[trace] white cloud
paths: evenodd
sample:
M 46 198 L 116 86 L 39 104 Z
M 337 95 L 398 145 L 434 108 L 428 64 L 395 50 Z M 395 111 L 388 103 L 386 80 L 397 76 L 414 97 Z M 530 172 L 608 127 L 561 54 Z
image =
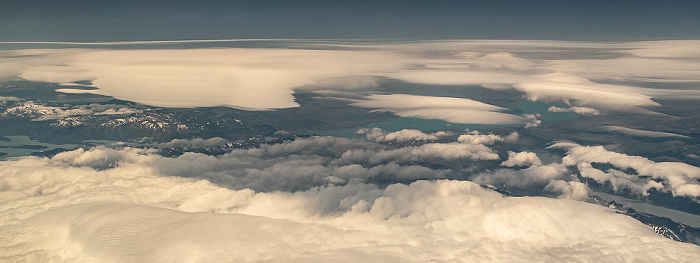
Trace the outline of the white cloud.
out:
M 554 106 L 552 106 L 547 109 L 547 111 L 552 112 L 573 112 L 582 115 L 600 115 L 600 113 L 598 110 L 591 108 L 584 107 L 574 106 L 567 108 L 562 108 Z
M 50 159 L 30 157 L 0 163 L 0 261 L 30 261 L 161 262 L 184 261 L 354 262 L 361 261 L 402 262 L 645 261 L 700 262 L 698 247 L 659 237 L 642 223 L 599 206 L 574 201 L 537 197 L 505 197 L 469 182 L 442 180 L 452 171 L 429 168 L 422 163 L 499 161 L 496 142 L 517 142 L 517 132 L 506 136 L 473 132 L 459 136 L 456 142 L 432 142 L 450 137 L 444 133 L 425 133 L 411 129 L 391 133 L 369 129 L 367 136 L 375 142 L 325 137 L 315 137 L 250 149 L 237 149 L 218 157 L 188 152 L 172 159 L 156 155 L 154 150 L 93 148 L 63 152 Z M 79 49 L 0 51 L 0 80 L 20 78 L 77 86 L 62 92 L 95 93 L 153 105 L 173 107 L 226 106 L 253 109 L 272 109 L 298 106 L 292 97 L 293 89 L 316 89 L 320 86 L 355 88 L 373 85 L 378 76 L 411 82 L 447 85 L 476 85 L 497 90 L 515 88 L 533 100 L 562 101 L 574 106 L 551 110 L 596 113 L 596 109 L 645 112 L 645 108 L 659 105 L 652 99 L 700 96 L 697 91 L 643 88 L 620 84 L 601 84 L 626 81 L 699 82 L 697 41 L 675 42 L 599 43 L 531 41 L 450 41 L 391 45 L 360 45 L 350 51 L 289 49 L 88 50 Z M 509 152 L 504 166 L 531 166 L 522 170 L 500 169 L 476 175 L 474 182 L 527 188 L 536 187 L 565 199 L 581 200 L 588 198 L 587 186 L 568 174 L 567 165 L 576 166 L 583 177 L 643 194 L 653 188 L 683 196 L 700 196 L 700 168 L 680 163 L 658 162 L 571 143 L 554 144 L 568 150 L 563 162 L 544 165 L 533 152 Z M 361 96 L 348 91 L 342 96 L 362 107 L 388 111 L 400 116 L 443 120 L 458 123 L 524 123 L 529 128 L 541 123 L 536 115 L 517 116 L 503 113 L 507 109 L 467 99 L 396 94 Z M 47 107 L 35 104 L 27 106 L 47 119 L 106 114 L 129 114 L 129 109 L 92 106 L 84 108 Z M 227 142 L 217 139 L 174 140 L 160 147 L 204 147 Z M 609 59 L 549 59 L 559 51 L 574 57 L 590 51 L 624 57 Z M 673 135 L 612 126 L 612 131 L 647 136 Z M 73 81 L 90 80 L 97 89 L 82 90 Z M 605 171 L 594 168 L 593 163 L 609 163 L 614 167 Z M 410 147 L 377 142 L 412 142 Z M 443 50 L 437 58 L 424 55 Z
M 478 144 L 490 145 L 496 143 L 494 142 L 499 142 L 504 141 L 509 143 L 513 143 L 517 141 L 520 135 L 516 132 L 513 132 L 506 136 L 501 136 L 494 134 L 483 134 L 478 131 L 474 130 L 475 131 L 471 131 L 467 134 L 460 135 L 456 140 L 461 143 Z
M 681 57 L 690 58 L 700 58 L 700 51 L 696 48 L 700 45 L 700 41 L 696 40 L 670 40 L 666 41 L 647 41 L 637 42 L 632 45 L 634 49 L 628 50 L 633 54 L 641 57 L 664 58 L 677 58 Z
M 649 188 L 649 183 L 653 180 L 663 180 L 664 191 L 669 191 L 675 195 L 700 197 L 700 168 L 680 162 L 656 162 L 640 156 L 631 156 L 606 150 L 603 146 L 582 146 L 574 143 L 560 142 L 552 145 L 550 148 L 562 148 L 567 149 L 567 156 L 564 157 L 562 163 L 566 165 L 577 165 L 583 169 L 582 176 L 591 178 L 602 183 L 609 181 L 617 188 L 621 185 L 626 186 L 632 190 L 641 190 L 636 193 L 644 194 Z M 630 175 L 621 171 L 609 170 L 608 174 L 601 171 L 593 171 L 591 166 L 584 163 L 607 163 L 622 171 L 631 168 L 635 170 L 638 175 Z
M 497 90 L 513 87 L 525 93 L 531 100 L 564 101 L 579 106 L 594 106 L 611 110 L 651 112 L 639 108 L 658 105 L 650 98 L 700 98 L 700 91 L 688 89 L 649 88 L 628 85 L 602 84 L 607 81 L 626 82 L 675 82 L 696 83 L 700 81 L 700 60 L 696 54 L 698 41 L 669 41 L 614 43 L 587 43 L 547 41 L 516 42 L 510 41 L 444 41 L 389 45 L 388 49 L 393 48 L 415 53 L 439 50 L 444 53 L 455 52 L 453 56 L 445 55 L 439 58 L 427 56 L 417 63 L 424 66 L 416 69 L 399 71 L 387 76 L 410 82 L 443 85 L 476 85 Z M 589 51 L 600 54 L 601 50 L 614 57 L 610 58 L 592 59 L 586 55 Z M 565 52 L 569 56 L 579 54 L 580 58 L 558 59 L 554 58 Z M 582 108 L 572 108 L 584 114 L 595 112 Z M 522 54 L 537 52 L 541 55 L 526 55 L 534 58 L 525 59 Z
M 530 99 L 567 101 L 576 106 L 587 106 L 624 111 L 639 111 L 640 107 L 659 106 L 651 98 L 700 98 L 700 91 L 690 89 L 646 88 L 622 84 L 602 84 L 606 82 L 674 82 L 693 83 L 700 82 L 700 60 L 696 55 L 697 41 L 674 41 L 607 43 L 589 43 L 546 41 L 436 41 L 422 42 L 348 45 L 329 43 L 304 43 L 307 49 L 295 48 L 263 49 L 228 48 L 206 49 L 155 49 L 129 50 L 69 49 L 13 50 L 0 52 L 0 80 L 11 80 L 20 77 L 28 80 L 50 82 L 65 85 L 83 80 L 91 81 L 95 89 L 64 88 L 59 90 L 68 93 L 95 93 L 156 106 L 177 107 L 227 106 L 246 109 L 278 109 L 298 106 L 293 97 L 294 89 L 349 88 L 373 86 L 377 78 L 390 78 L 409 82 L 439 85 L 474 85 L 501 90 L 507 87 L 513 87 L 525 93 Z M 432 118 L 450 113 L 442 108 L 413 112 L 403 109 L 405 115 Z M 609 54 L 611 58 L 590 58 L 589 52 Z M 573 58 L 562 59 L 560 55 L 564 53 Z M 450 119 L 461 119 L 452 115 Z
M 544 190 L 549 192 L 560 193 L 559 198 L 565 198 L 577 200 L 584 200 L 588 199 L 588 187 L 580 182 L 572 181 L 556 180 L 552 180 L 545 186 Z
M 61 83 L 89 80 L 97 89 L 92 90 L 62 89 L 58 91 L 70 93 L 94 93 L 155 106 L 180 107 L 226 106 L 250 109 L 270 109 L 294 107 L 298 106 L 292 97 L 293 89 L 322 82 L 326 84 L 339 77 L 343 83 L 353 76 L 364 77 L 380 71 L 398 68 L 406 62 L 402 55 L 386 52 L 288 49 L 253 49 L 227 48 L 223 49 L 191 49 L 105 50 L 75 49 L 3 51 L 0 56 L 8 60 L 3 68 L 9 69 L 5 79 L 20 77 L 27 80 Z M 21 55 L 32 55 L 30 59 L 15 58 Z
M 375 108 L 379 110 L 388 111 L 402 117 L 412 117 L 428 119 L 438 119 L 453 123 L 474 124 L 508 124 L 523 123 L 525 120 L 521 117 L 500 112 L 508 109 L 468 99 L 460 98 L 422 96 L 402 94 L 392 94 L 390 95 L 370 95 L 366 99 L 354 103 L 351 105 L 367 108 Z
M 17 101 L 21 100 L 20 98 L 9 96 L 0 96 L 0 103 L 2 103 L 6 101 Z
M 491 149 L 481 144 L 446 143 L 432 143 L 414 147 L 408 147 L 392 150 L 380 151 L 375 157 L 369 160 L 377 158 L 381 160 L 385 158 L 394 159 L 405 159 L 415 161 L 422 159 L 433 158 L 438 158 L 450 160 L 459 159 L 490 160 L 495 160 L 499 159 L 498 155 L 494 153 Z
M 52 160 L 31 157 L 13 161 L 0 162 L 0 226 L 0 258 L 7 261 L 167 262 L 176 261 L 217 261 L 319 262 L 334 261 L 434 262 L 593 261 L 609 260 L 694 262 L 700 259 L 697 246 L 673 241 L 657 235 L 647 226 L 627 216 L 614 213 L 604 207 L 571 200 L 536 197 L 505 197 L 469 182 L 439 180 L 434 182 L 420 181 L 408 185 L 392 184 L 384 189 L 365 184 L 321 187 L 294 193 L 277 192 L 261 193 L 246 189 L 230 191 L 203 180 L 164 176 L 146 163 L 126 163 L 111 169 L 99 170 L 60 160 Z M 89 151 L 70 153 L 75 159 L 94 159 Z M 552 184 L 552 188 L 557 187 L 569 190 L 576 197 L 580 188 Z
M 501 164 L 501 166 L 509 167 L 524 166 L 537 166 L 542 164 L 540 159 L 535 153 L 529 152 L 518 152 L 508 151 L 508 159 Z
M 700 80 L 700 63 L 697 48 L 700 44 L 698 40 L 682 40 L 610 43 L 606 42 L 525 41 L 499 40 L 471 40 L 469 41 L 434 41 L 416 42 L 390 45 L 379 45 L 371 47 L 383 50 L 397 50 L 414 53 L 425 52 L 432 50 L 456 54 L 448 59 L 429 59 L 427 64 L 444 64 L 452 66 L 444 69 L 452 69 L 459 65 L 464 69 L 470 69 L 461 72 L 473 75 L 472 71 L 487 70 L 491 72 L 506 69 L 517 78 L 509 78 L 502 75 L 500 83 L 506 84 L 517 82 L 520 74 L 538 72 L 550 73 L 557 72 L 571 74 L 590 79 L 607 79 L 627 81 L 696 82 Z M 589 53 L 610 55 L 603 58 L 590 58 Z M 495 78 L 490 78 L 490 82 L 497 82 Z M 532 51 L 540 54 L 533 56 Z
M 217 146 L 226 145 L 230 142 L 225 139 L 218 137 L 214 137 L 207 139 L 198 138 L 188 139 L 174 139 L 166 143 L 162 143 L 157 146 L 160 148 L 201 148 Z
M 358 134 L 366 134 L 367 139 L 373 140 L 379 142 L 395 141 L 401 143 L 405 142 L 418 141 L 433 141 L 438 140 L 444 137 L 452 135 L 451 133 L 443 131 L 439 131 L 434 133 L 425 133 L 421 131 L 412 129 L 405 129 L 398 131 L 389 133 L 380 128 L 375 128 L 370 129 L 364 128 L 355 132 Z
M 438 85 L 469 85 L 492 84 L 514 84 L 529 79 L 528 76 L 515 73 L 503 72 L 494 72 L 486 70 L 476 71 L 445 69 L 432 69 L 428 70 L 411 70 L 399 71 L 386 76 L 408 82 Z
M 622 189 L 626 189 L 635 194 L 648 195 L 647 191 L 653 188 L 659 190 L 663 190 L 663 184 L 649 180 L 639 180 L 636 175 L 631 175 L 618 170 L 610 169 L 606 172 L 595 168 L 590 163 L 582 162 L 576 165 L 582 177 L 592 179 L 602 184 L 606 183 L 610 183 L 615 193 Z
M 332 161 L 332 163 L 337 165 L 356 164 L 364 164 L 375 165 L 394 161 L 411 163 L 416 162 L 432 162 L 440 160 L 447 161 L 454 161 L 458 160 L 467 161 L 469 160 L 476 161 L 499 160 L 499 156 L 490 148 L 484 145 L 480 144 L 448 143 L 430 143 L 426 144 L 392 149 L 373 150 L 361 149 L 354 149 L 346 151 L 339 158 Z
M 541 116 L 542 115 L 538 113 L 536 114 L 523 114 L 522 116 L 528 120 L 527 124 L 526 122 L 525 124 L 525 128 L 529 128 L 538 127 L 542 122 L 543 121 L 539 119 Z
M 116 115 L 129 115 L 142 112 L 140 110 L 121 105 L 107 104 L 96 104 L 73 106 L 63 106 L 59 107 L 42 105 L 32 101 L 25 101 L 12 107 L 8 107 L 4 112 L 0 113 L 0 116 L 5 116 L 14 117 L 12 116 L 28 117 L 35 121 L 57 120 L 73 116 L 83 116 Z
M 601 107 L 620 110 L 632 110 L 643 111 L 639 107 L 660 106 L 648 96 L 640 93 L 633 87 L 617 85 L 595 83 L 587 79 L 572 75 L 560 73 L 551 73 L 540 76 L 529 81 L 514 85 L 515 88 L 526 93 L 529 99 L 535 101 L 563 102 L 572 103 L 576 105 Z
M 157 150 L 146 150 L 134 149 L 116 150 L 100 147 L 88 151 L 81 149 L 57 154 L 52 161 L 75 166 L 87 166 L 101 169 L 136 165 L 149 167 L 164 175 L 203 178 L 234 189 L 250 188 L 259 191 L 288 191 L 303 190 L 330 183 L 340 185 L 356 182 L 407 182 L 420 179 L 435 179 L 444 178 L 452 172 L 451 170 L 427 168 L 429 164 L 437 162 L 473 162 L 499 160 L 499 155 L 486 145 L 454 142 L 440 143 L 429 143 L 405 146 L 387 145 L 365 141 L 328 137 L 312 137 L 278 144 L 262 145 L 258 148 L 246 149 L 234 149 L 228 153 L 217 156 L 188 152 L 176 157 L 168 158 L 154 154 Z M 200 145 L 205 147 L 214 143 L 226 143 L 220 139 L 201 140 L 201 139 L 183 141 L 177 140 L 159 147 L 194 147 Z
M 606 125 L 601 128 L 608 131 L 629 135 L 641 137 L 658 138 L 671 138 L 684 139 L 688 139 L 691 137 L 687 136 L 673 133 L 650 131 L 635 129 L 620 126 L 610 125 Z
M 504 169 L 500 169 L 479 174 L 472 179 L 472 181 L 483 184 L 498 185 L 505 185 L 509 187 L 526 188 L 543 188 L 552 181 L 564 179 L 567 172 L 566 166 L 558 163 L 550 163 L 552 164 L 533 166 L 520 170 Z
M 700 75 L 693 71 L 700 69 L 700 64 L 698 58 L 689 57 L 679 53 L 679 56 L 663 57 L 646 57 L 626 56 L 610 59 L 591 59 L 587 58 L 572 60 L 553 60 L 547 61 L 547 67 L 554 71 L 581 76 L 591 79 L 596 79 L 626 81 L 651 82 L 667 82 L 692 83 L 700 81 Z M 697 43 L 694 47 L 691 45 L 682 45 L 682 48 L 697 48 Z M 671 52 L 658 50 L 653 52 L 663 52 L 671 56 Z M 645 52 L 640 50 L 632 50 L 631 53 L 640 52 Z M 634 46 L 632 42 L 629 47 Z M 646 89 L 639 89 L 640 92 Z M 656 53 L 660 55 L 663 53 Z

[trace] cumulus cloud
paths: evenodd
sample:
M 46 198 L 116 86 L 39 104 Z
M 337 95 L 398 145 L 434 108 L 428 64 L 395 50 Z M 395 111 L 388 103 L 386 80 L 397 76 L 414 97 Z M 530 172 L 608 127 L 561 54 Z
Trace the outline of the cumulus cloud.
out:
M 509 167 L 524 166 L 537 166 L 542 164 L 540 159 L 535 153 L 529 152 L 518 152 L 508 151 L 508 159 L 501 164 L 501 166 Z
M 431 168 L 437 163 L 459 162 L 464 163 L 500 160 L 498 154 L 485 144 L 452 142 L 438 143 L 431 142 L 415 145 L 394 145 L 330 137 L 312 137 L 276 144 L 264 144 L 257 148 L 247 149 L 234 149 L 227 153 L 215 156 L 199 153 L 187 152 L 176 157 L 165 157 L 155 154 L 158 150 L 152 149 L 148 150 L 140 149 L 117 150 L 100 147 L 89 150 L 82 149 L 57 154 L 52 161 L 75 166 L 84 166 L 102 169 L 125 166 L 146 166 L 156 170 L 163 175 L 174 176 L 203 178 L 224 186 L 235 189 L 248 188 L 259 191 L 295 191 L 328 184 L 341 185 L 357 182 L 408 182 L 420 179 L 435 179 L 444 178 L 451 174 L 452 170 L 441 168 Z M 214 138 L 207 140 L 198 139 L 190 140 L 177 140 L 161 145 L 165 150 L 169 147 L 191 148 L 195 146 L 222 143 L 221 139 Z
M 340 160 L 345 161 L 346 153 L 349 153 L 350 158 L 355 161 L 365 159 L 357 157 L 366 157 L 368 163 L 381 163 L 390 160 L 397 160 L 413 162 L 420 161 L 427 161 L 431 159 L 458 160 L 458 159 L 473 160 L 499 160 L 498 156 L 493 150 L 482 144 L 446 143 L 431 143 L 413 147 L 406 147 L 395 149 L 384 150 L 368 155 L 366 151 L 357 152 L 356 150 L 344 153 Z
M 696 262 L 700 251 L 697 246 L 673 241 L 657 235 L 647 226 L 627 216 L 615 213 L 604 207 L 571 200 L 536 197 L 505 197 L 471 182 L 440 180 L 432 182 L 420 181 L 409 184 L 392 184 L 384 188 L 361 183 L 342 186 L 329 185 L 294 193 L 280 192 L 260 193 L 249 189 L 233 190 L 220 187 L 204 180 L 164 176 L 151 166 L 143 164 L 121 165 L 111 169 L 97 169 L 62 160 L 30 157 L 17 160 L 0 162 L 0 225 L 0 259 L 7 261 L 45 261 L 153 262 L 188 261 L 351 262 L 362 260 L 396 262 L 434 262 L 591 261 L 611 260 Z M 572 196 L 581 193 L 575 185 L 551 184 L 551 188 L 569 189 Z M 69 153 L 77 159 L 94 159 L 89 151 Z
M 379 142 L 395 141 L 401 143 L 415 141 L 434 141 L 452 135 L 450 132 L 440 131 L 432 133 L 425 133 L 421 131 L 412 129 L 404 129 L 399 131 L 393 132 L 387 132 L 380 128 L 374 128 L 370 129 L 364 128 L 355 132 L 358 134 L 366 134 L 367 139 L 373 140 Z
M 590 163 L 584 162 L 576 165 L 581 177 L 592 179 L 601 184 L 609 183 L 615 193 L 623 189 L 629 190 L 631 192 L 636 194 L 647 195 L 650 189 L 663 190 L 664 186 L 660 183 L 652 180 L 639 179 L 637 175 L 632 175 L 619 170 L 611 169 L 604 171 L 594 168 Z
M 498 142 L 505 141 L 503 142 L 513 143 L 517 141 L 520 135 L 516 132 L 513 132 L 506 136 L 501 136 L 494 134 L 483 134 L 478 131 L 474 130 L 475 131 L 471 131 L 467 134 L 460 135 L 457 139 L 457 141 L 462 143 L 490 145 L 496 143 L 494 142 Z
M 215 137 L 207 139 L 198 138 L 188 139 L 174 139 L 169 142 L 159 144 L 158 147 L 162 149 L 165 148 L 182 148 L 186 149 L 191 148 L 204 148 L 209 147 L 226 145 L 230 143 L 228 140 L 218 137 Z
M 364 100 L 352 103 L 352 105 L 365 108 L 375 108 L 381 111 L 388 111 L 402 117 L 412 117 L 428 119 L 438 119 L 453 123 L 474 124 L 509 124 L 522 123 L 525 121 L 522 117 L 500 112 L 508 109 L 468 99 L 461 98 L 443 97 L 422 96 L 402 94 L 391 94 L 389 95 L 370 95 Z
M 536 114 L 525 114 L 522 116 L 528 120 L 525 124 L 525 128 L 529 128 L 538 127 L 542 122 L 543 121 L 539 119 L 541 116 L 542 115 L 538 113 Z
M 68 165 L 78 167 L 89 167 L 97 169 L 104 169 L 118 166 L 119 165 L 131 164 L 143 161 L 147 154 L 156 152 L 155 150 L 131 148 L 127 148 L 118 150 L 107 148 L 103 146 L 99 146 L 88 150 L 81 148 L 72 151 L 62 152 L 55 155 L 51 160 L 54 163 Z
M 567 152 L 560 163 L 551 163 L 543 166 L 536 154 L 528 152 L 508 152 L 508 158 L 500 165 L 506 167 L 529 167 L 525 169 L 514 170 L 510 169 L 501 169 L 483 172 L 473 176 L 472 180 L 478 183 L 524 189 L 541 189 L 547 192 L 555 192 L 568 197 L 579 199 L 583 197 L 583 190 L 576 175 L 588 179 L 593 180 L 603 185 L 609 184 L 615 192 L 623 190 L 641 196 L 646 196 L 651 189 L 664 192 L 669 192 L 677 196 L 685 196 L 696 197 L 700 196 L 700 168 L 679 162 L 655 162 L 640 156 L 631 156 L 606 150 L 603 146 L 582 146 L 578 144 L 569 142 L 557 142 L 548 148 L 566 148 Z M 592 164 L 610 164 L 613 167 L 602 169 Z M 575 173 L 571 173 L 566 167 L 575 167 Z
M 561 180 L 566 178 L 567 171 L 566 166 L 558 163 L 552 163 L 552 164 L 533 166 L 523 169 L 518 170 L 508 169 L 498 169 L 494 171 L 484 172 L 477 175 L 472 179 L 475 182 L 483 184 L 498 185 L 504 185 L 510 187 L 520 188 L 527 189 L 525 188 L 541 189 L 551 182 L 553 180 Z
M 518 152 L 508 151 L 508 158 L 500 165 L 504 167 L 514 167 L 522 169 L 498 169 L 491 171 L 482 172 L 473 176 L 471 180 L 478 183 L 493 186 L 505 186 L 507 190 L 515 189 L 529 191 L 535 190 L 543 193 L 554 194 L 561 198 L 565 198 L 579 200 L 588 200 L 588 187 L 579 181 L 574 175 L 569 173 L 566 165 L 556 162 L 544 165 L 537 155 L 531 152 Z
M 700 197 L 700 168 L 680 162 L 656 162 L 640 156 L 632 156 L 606 150 L 603 146 L 582 146 L 575 143 L 560 142 L 554 144 L 549 148 L 562 148 L 567 150 L 567 154 L 563 159 L 562 164 L 573 166 L 577 165 L 582 170 L 581 175 L 595 180 L 601 183 L 610 182 L 616 189 L 623 185 L 639 194 L 644 194 L 651 188 L 659 188 L 658 179 L 663 185 L 663 191 L 668 191 L 675 195 Z M 615 169 L 610 169 L 606 173 L 593 168 L 589 163 L 603 163 L 612 165 Z M 628 169 L 634 169 L 634 175 L 623 172 Z
M 559 198 L 565 198 L 577 200 L 584 200 L 588 199 L 588 187 L 584 184 L 580 182 L 572 181 L 556 180 L 552 180 L 545 186 L 544 191 L 559 193 Z

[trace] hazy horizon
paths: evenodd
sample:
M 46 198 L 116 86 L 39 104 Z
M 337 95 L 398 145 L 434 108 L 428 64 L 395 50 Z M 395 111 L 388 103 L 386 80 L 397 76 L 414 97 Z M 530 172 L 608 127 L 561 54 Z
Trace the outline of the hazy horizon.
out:
M 700 38 L 700 20 L 697 16 L 700 5 L 697 1 L 538 1 L 531 2 L 515 1 L 313 1 L 234 1 L 230 2 L 214 1 L 59 1 L 61 2 L 39 0 L 5 3 L 0 13 L 0 41 L 111 41 L 195 39 L 256 38 L 382 39 L 521 39 L 600 41 L 620 41 Z

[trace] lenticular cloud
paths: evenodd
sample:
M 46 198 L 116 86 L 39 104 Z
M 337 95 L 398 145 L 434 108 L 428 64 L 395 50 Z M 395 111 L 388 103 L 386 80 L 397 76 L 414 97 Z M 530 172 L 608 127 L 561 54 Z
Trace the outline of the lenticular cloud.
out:
M 659 105 L 653 98 L 700 98 L 697 90 L 676 90 L 665 88 L 646 88 L 634 86 L 641 82 L 697 83 L 700 79 L 700 60 L 696 55 L 697 41 L 628 42 L 624 43 L 587 43 L 544 41 L 448 41 L 348 45 L 344 43 L 321 44 L 311 41 L 301 47 L 290 44 L 282 48 L 140 49 L 57 49 L 0 51 L 0 80 L 24 80 L 55 83 L 68 87 L 58 90 L 65 93 L 93 93 L 154 106 L 169 107 L 193 107 L 226 106 L 245 109 L 280 109 L 300 106 L 294 99 L 294 90 L 314 88 L 354 88 L 370 86 L 378 79 L 389 79 L 433 85 L 479 86 L 499 90 L 515 89 L 531 100 L 571 103 L 570 110 L 578 113 L 596 115 L 602 110 L 654 113 L 648 110 Z M 459 111 L 436 107 L 413 108 L 386 106 L 400 104 L 403 97 L 371 97 L 357 106 L 385 109 L 401 116 L 444 119 L 452 122 L 496 124 L 523 122 L 522 118 L 501 113 L 502 108 L 473 101 L 461 101 Z M 572 55 L 572 59 L 553 59 L 535 53 L 550 53 L 556 50 Z M 620 58 L 587 59 L 586 52 L 607 53 Z M 81 89 L 81 82 L 89 81 L 94 89 Z M 442 102 L 453 105 L 456 100 Z M 611 80 L 619 84 L 605 84 Z
M 507 109 L 496 106 L 462 98 L 442 97 L 422 96 L 402 94 L 393 94 L 389 95 L 371 95 L 365 100 L 356 102 L 351 105 L 367 108 L 376 108 L 380 111 L 388 111 L 403 117 L 414 117 L 426 119 L 439 119 L 454 123 L 473 124 L 505 124 L 524 123 L 527 119 L 517 116 L 499 112 Z
M 225 261 L 312 262 L 356 262 L 361 261 L 394 262 L 521 262 L 526 261 L 629 262 L 697 262 L 700 258 L 700 247 L 688 244 L 675 242 L 655 234 L 649 227 L 629 217 L 615 213 L 607 208 L 571 200 L 536 197 L 505 197 L 471 182 L 443 180 L 414 182 L 410 184 L 393 184 L 383 187 L 358 182 L 335 186 L 329 184 L 295 192 L 258 192 L 249 189 L 233 190 L 221 187 L 204 180 L 166 176 L 145 162 L 153 154 L 127 149 L 115 151 L 105 158 L 103 149 L 70 152 L 50 159 L 30 157 L 0 163 L 0 261 L 59 262 L 69 261 L 90 262 L 221 262 Z M 118 160 L 123 164 L 109 169 L 96 164 L 104 158 Z

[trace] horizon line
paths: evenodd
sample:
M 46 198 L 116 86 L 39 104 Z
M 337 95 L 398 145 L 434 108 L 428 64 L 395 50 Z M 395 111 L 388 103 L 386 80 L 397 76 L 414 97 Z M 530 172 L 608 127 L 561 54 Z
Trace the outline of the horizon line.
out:
M 319 38 L 242 38 L 238 39 L 194 39 L 172 40 L 139 40 L 131 41 L 127 40 L 123 41 L 93 42 L 67 41 L 0 41 L 0 44 L 35 44 L 58 45 L 127 45 L 150 44 L 167 44 L 190 43 L 205 43 L 228 42 L 243 42 L 266 41 L 378 41 L 401 42 L 436 42 L 459 41 L 517 41 L 530 42 L 537 41 L 560 42 L 587 43 L 622 43 L 645 42 L 685 41 L 700 41 L 700 39 L 676 39 L 654 40 L 617 41 L 591 41 L 569 40 L 535 39 L 458 39 L 391 39 L 354 38 L 349 39 Z

